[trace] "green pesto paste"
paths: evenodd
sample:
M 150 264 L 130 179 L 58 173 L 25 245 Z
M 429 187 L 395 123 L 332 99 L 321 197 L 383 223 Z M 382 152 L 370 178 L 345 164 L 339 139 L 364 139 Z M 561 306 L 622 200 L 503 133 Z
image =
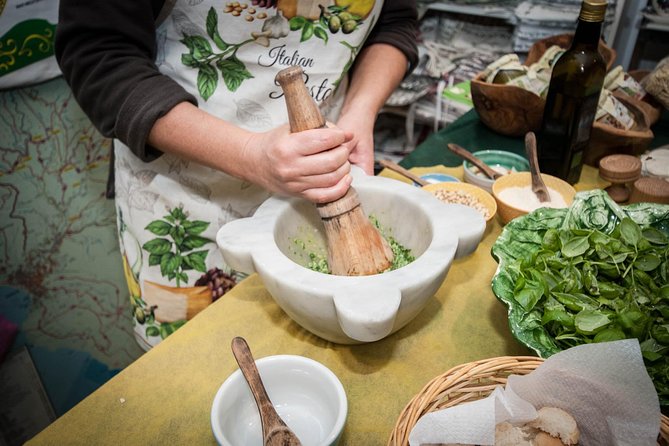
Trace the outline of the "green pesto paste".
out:
M 387 234 L 381 227 L 377 219 L 373 216 L 369 216 L 370 220 L 388 243 L 393 253 L 393 261 L 391 267 L 386 271 L 391 271 L 405 266 L 414 261 L 416 259 L 412 254 L 410 249 L 403 246 L 393 237 Z M 322 253 L 308 252 L 308 261 L 306 267 L 314 271 L 326 274 L 331 274 L 326 255 Z M 293 243 L 304 251 L 307 249 L 307 244 L 303 241 L 299 239 L 293 239 Z

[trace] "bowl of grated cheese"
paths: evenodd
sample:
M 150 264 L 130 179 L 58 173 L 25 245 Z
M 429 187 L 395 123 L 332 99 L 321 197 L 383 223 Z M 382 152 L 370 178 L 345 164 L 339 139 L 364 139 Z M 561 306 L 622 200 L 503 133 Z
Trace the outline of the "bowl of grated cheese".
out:
M 495 215 L 497 211 L 497 204 L 492 195 L 480 187 L 468 183 L 460 182 L 445 182 L 441 183 L 429 184 L 422 187 L 422 189 L 432 194 L 441 201 L 446 203 L 466 205 L 473 208 L 481 213 L 487 222 L 491 220 Z
M 575 189 L 566 181 L 547 174 L 541 173 L 542 178 L 548 190 L 550 199 L 546 202 L 540 202 L 532 190 L 531 185 L 531 172 L 518 172 L 502 176 L 495 181 L 492 187 L 493 196 L 497 203 L 498 213 L 503 223 L 507 223 L 513 219 L 526 214 L 542 207 L 561 208 L 569 207 L 576 193 Z

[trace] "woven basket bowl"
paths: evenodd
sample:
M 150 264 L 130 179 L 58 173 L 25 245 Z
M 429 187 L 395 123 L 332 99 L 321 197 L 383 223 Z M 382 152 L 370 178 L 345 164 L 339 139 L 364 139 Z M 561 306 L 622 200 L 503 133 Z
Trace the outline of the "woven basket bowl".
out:
M 471 82 L 471 93 L 474 106 L 482 122 L 495 132 L 509 136 L 523 136 L 529 131 L 538 131 L 541 123 L 545 100 L 539 96 L 516 86 L 486 83 L 480 73 Z M 563 48 L 568 48 L 573 38 L 573 34 L 561 34 L 543 39 L 534 43 L 530 49 L 524 64 L 528 66 L 537 61 L 550 46 L 557 45 Z M 615 60 L 616 52 L 600 41 L 599 50 L 607 64 L 607 70 L 611 68 Z
M 485 398 L 499 385 L 504 386 L 509 375 L 526 375 L 536 369 L 544 360 L 540 358 L 527 356 L 508 356 L 481 360 L 459 365 L 432 379 L 406 406 L 402 411 L 398 419 L 388 442 L 388 446 L 409 446 L 409 435 L 419 418 L 425 414 L 457 405 L 466 402 Z M 669 445 L 669 419 L 662 414 L 659 444 L 663 446 Z

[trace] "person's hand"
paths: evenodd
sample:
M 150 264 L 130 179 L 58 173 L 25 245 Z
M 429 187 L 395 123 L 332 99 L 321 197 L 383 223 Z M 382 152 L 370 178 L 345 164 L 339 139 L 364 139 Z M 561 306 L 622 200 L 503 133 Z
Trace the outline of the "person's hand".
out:
M 349 162 L 351 134 L 337 128 L 329 128 L 310 130 L 291 134 L 289 126 L 285 125 L 264 133 L 252 134 L 244 147 L 242 157 L 248 164 L 247 179 L 277 194 L 298 196 L 316 203 L 327 203 L 342 197 L 348 190 L 352 181 Z
M 349 157 L 349 162 L 363 169 L 366 174 L 370 175 L 374 175 L 374 142 L 373 138 L 374 124 L 374 117 L 361 116 L 351 113 L 340 116 L 336 126 L 345 131 L 353 134 L 353 139 L 347 144 L 351 149 Z

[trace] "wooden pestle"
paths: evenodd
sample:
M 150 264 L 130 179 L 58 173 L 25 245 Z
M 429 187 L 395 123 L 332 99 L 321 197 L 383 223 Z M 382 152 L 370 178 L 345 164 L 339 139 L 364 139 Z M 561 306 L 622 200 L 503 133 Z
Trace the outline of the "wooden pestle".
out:
M 332 202 L 315 205 L 324 224 L 330 270 L 334 275 L 357 276 L 376 274 L 386 270 L 392 265 L 393 255 L 391 248 L 364 212 L 355 189 L 351 186 L 344 196 Z M 325 122 L 315 102 L 309 94 L 303 79 L 303 70 L 297 66 L 291 66 L 277 73 L 276 80 L 283 90 L 286 103 L 291 131 L 298 132 L 325 127 Z

